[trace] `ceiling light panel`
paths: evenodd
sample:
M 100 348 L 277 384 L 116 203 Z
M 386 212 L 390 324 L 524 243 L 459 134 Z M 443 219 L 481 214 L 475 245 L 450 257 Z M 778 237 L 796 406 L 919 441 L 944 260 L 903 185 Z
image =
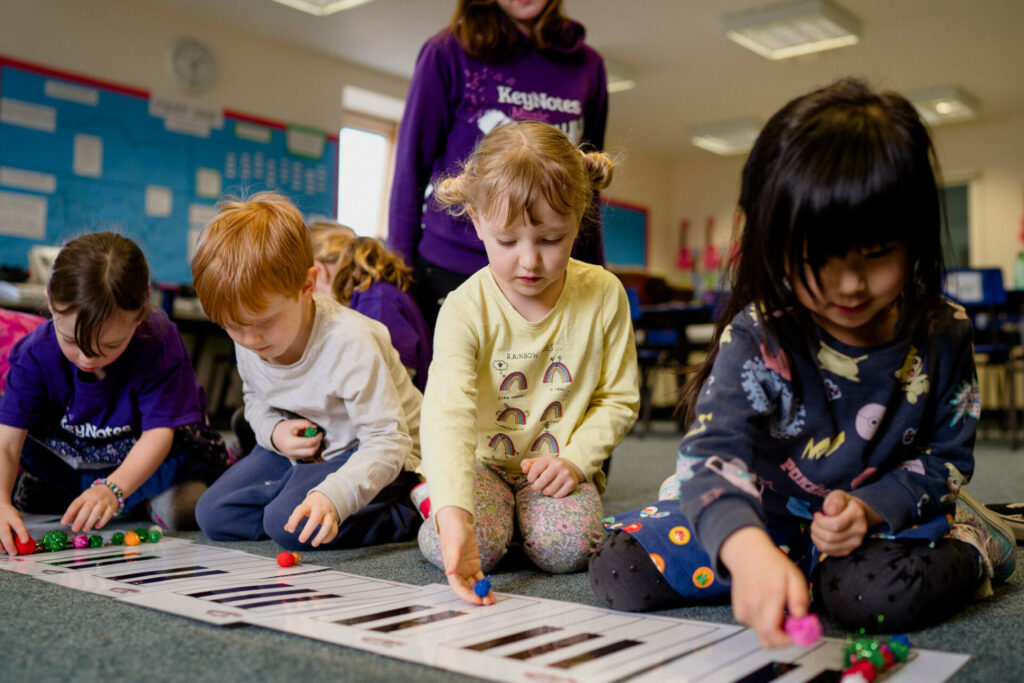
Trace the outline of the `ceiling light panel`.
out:
M 690 129 L 691 142 L 696 146 L 719 155 L 727 156 L 744 154 L 751 149 L 762 127 L 762 122 L 756 119 L 739 119 L 696 126 Z
M 326 16 L 342 10 L 348 9 L 373 1 L 371 0 L 273 0 L 273 1 L 304 12 L 317 16 Z
M 928 89 L 908 92 L 906 96 L 914 105 L 923 119 L 930 125 L 967 121 L 977 117 L 979 108 L 978 100 L 971 94 L 956 86 L 943 86 Z
M 727 37 L 746 48 L 768 59 L 778 60 L 855 44 L 859 41 L 860 29 L 860 20 L 842 8 L 827 0 L 807 0 L 800 2 L 772 6 L 759 10 L 730 15 L 724 17 L 724 26 Z

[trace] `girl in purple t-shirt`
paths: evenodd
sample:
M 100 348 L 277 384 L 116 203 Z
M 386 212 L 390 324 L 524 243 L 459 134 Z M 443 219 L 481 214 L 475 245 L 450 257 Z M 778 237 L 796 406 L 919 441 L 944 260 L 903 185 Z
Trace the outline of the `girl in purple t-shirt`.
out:
M 19 341 L 11 350 L 7 388 L 0 401 L 0 545 L 8 554 L 16 554 L 14 536 L 27 543 L 29 537 L 20 512 L 63 512 L 61 524 L 70 524 L 74 532 L 104 527 L 115 516 L 144 504 L 151 518 L 169 529 L 194 527 L 194 505 L 200 494 L 227 466 L 226 452 L 219 435 L 205 424 L 205 403 L 179 332 L 163 313 L 149 308 L 149 270 L 144 255 L 134 241 L 106 232 L 85 235 L 68 243 L 55 259 L 48 287 L 48 306 L 53 318 Z

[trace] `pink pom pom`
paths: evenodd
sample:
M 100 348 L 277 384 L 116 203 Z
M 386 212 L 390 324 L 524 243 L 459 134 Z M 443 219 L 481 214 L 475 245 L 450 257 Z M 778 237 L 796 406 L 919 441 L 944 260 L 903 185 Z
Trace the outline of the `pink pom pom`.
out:
M 795 644 L 802 647 L 807 647 L 815 644 L 822 636 L 822 628 L 818 616 L 811 614 L 801 618 L 787 616 L 784 623 L 784 630 Z
M 89 540 L 87 534 L 79 534 L 74 537 L 73 542 L 73 546 L 76 548 L 84 548 L 89 546 Z

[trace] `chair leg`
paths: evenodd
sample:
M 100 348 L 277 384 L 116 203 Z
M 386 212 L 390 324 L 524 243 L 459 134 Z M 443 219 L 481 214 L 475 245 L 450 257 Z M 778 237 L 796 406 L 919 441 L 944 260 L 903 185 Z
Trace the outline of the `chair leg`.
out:
M 651 379 L 650 375 L 652 368 L 648 367 L 640 368 L 640 429 L 638 432 L 638 437 L 643 438 L 647 435 L 649 431 L 652 408 L 653 389 L 651 385 Z
M 1010 447 L 1012 451 L 1019 447 L 1018 427 L 1017 422 L 1016 383 L 1016 376 L 1013 359 L 1008 357 L 1006 366 L 1007 396 L 1007 428 L 1010 438 Z

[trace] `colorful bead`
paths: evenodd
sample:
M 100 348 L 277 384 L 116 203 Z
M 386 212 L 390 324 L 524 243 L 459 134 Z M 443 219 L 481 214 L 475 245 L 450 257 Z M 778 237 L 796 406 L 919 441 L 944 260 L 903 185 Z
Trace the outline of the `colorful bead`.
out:
M 72 543 L 75 548 L 84 548 L 89 546 L 89 540 L 87 535 L 83 533 L 75 536 Z
M 869 662 L 865 661 L 858 661 L 845 670 L 842 675 L 841 683 L 852 683 L 862 681 L 866 683 L 870 683 L 875 680 L 877 676 L 877 672 Z
M 881 673 L 892 668 L 909 657 L 910 641 L 904 636 L 895 636 L 886 642 L 871 638 L 848 638 L 843 655 L 844 662 L 850 666 L 843 673 L 840 683 L 857 683 L 874 681 Z
M 23 542 L 15 535 L 15 543 L 18 555 L 26 555 L 34 553 L 36 550 L 36 542 L 30 536 L 27 541 Z
M 63 550 L 68 546 L 68 539 L 65 532 L 58 530 L 54 530 L 46 533 L 41 541 L 41 545 L 51 552 Z
M 103 538 L 99 535 L 91 535 L 88 540 L 88 545 L 93 548 L 102 547 L 103 543 Z
M 889 642 L 889 647 L 898 661 L 901 662 L 906 661 L 909 655 L 909 651 L 910 649 L 909 644 L 905 644 L 902 642 L 898 642 L 896 638 L 894 638 Z
M 820 621 L 816 615 L 811 614 L 801 618 L 787 616 L 784 623 L 784 630 L 790 637 L 794 644 L 803 647 L 808 647 L 815 644 L 822 636 L 822 629 Z
M 490 577 L 488 575 L 474 584 L 473 589 L 475 594 L 480 597 L 485 597 L 490 593 L 491 589 Z
M 300 561 L 301 557 L 298 553 L 285 551 L 278 554 L 277 559 L 278 565 L 282 567 L 289 567 L 295 565 Z
M 130 546 L 134 546 L 138 545 L 141 541 L 139 534 L 134 531 L 128 531 L 124 536 L 124 543 Z

